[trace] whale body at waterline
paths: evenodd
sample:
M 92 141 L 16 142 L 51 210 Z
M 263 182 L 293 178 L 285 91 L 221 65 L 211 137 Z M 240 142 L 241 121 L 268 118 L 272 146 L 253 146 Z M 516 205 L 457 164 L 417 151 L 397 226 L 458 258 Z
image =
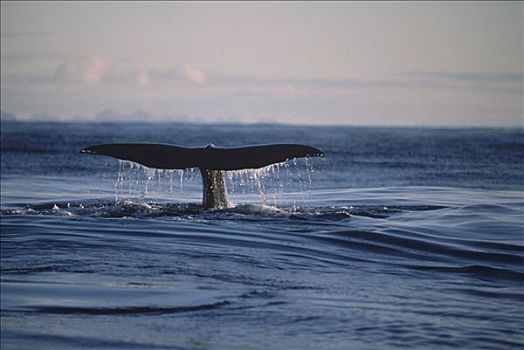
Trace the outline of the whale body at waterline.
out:
M 203 181 L 203 206 L 207 209 L 223 209 L 231 206 L 227 193 L 223 171 L 247 169 L 255 169 L 297 158 L 308 157 L 323 157 L 324 153 L 318 149 L 307 145 L 295 144 L 273 144 L 238 147 L 217 147 L 212 144 L 202 147 L 185 147 L 167 144 L 139 143 L 120 143 L 116 144 L 102 144 L 90 146 L 82 149 L 80 153 L 110 156 L 118 159 L 132 161 L 151 168 L 164 169 L 176 169 L 199 168 Z

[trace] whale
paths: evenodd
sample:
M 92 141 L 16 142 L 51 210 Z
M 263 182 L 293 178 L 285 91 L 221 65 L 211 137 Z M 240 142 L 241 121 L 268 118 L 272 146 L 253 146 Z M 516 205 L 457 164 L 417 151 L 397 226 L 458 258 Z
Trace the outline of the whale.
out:
M 228 197 L 224 174 L 225 171 L 248 169 L 256 169 L 278 163 L 282 163 L 296 158 L 313 157 L 324 157 L 324 152 L 312 146 L 300 144 L 269 144 L 238 147 L 218 147 L 212 144 L 202 147 L 186 147 L 169 144 L 143 143 L 114 143 L 112 144 L 100 144 L 89 146 L 80 150 L 80 153 L 106 156 L 134 162 L 150 168 L 163 169 L 179 169 L 198 168 L 202 176 L 203 190 L 202 203 L 203 209 L 225 209 L 233 206 Z

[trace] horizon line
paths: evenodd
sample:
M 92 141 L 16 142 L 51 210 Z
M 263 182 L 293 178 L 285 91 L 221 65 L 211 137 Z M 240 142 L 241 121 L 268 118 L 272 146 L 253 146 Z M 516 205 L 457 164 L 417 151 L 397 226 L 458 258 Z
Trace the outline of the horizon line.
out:
M 156 119 L 144 121 L 134 120 L 101 120 L 91 119 L 85 120 L 61 119 L 50 119 L 44 120 L 12 118 L 1 118 L 0 123 L 17 123 L 26 124 L 30 123 L 41 124 L 114 124 L 169 124 L 194 125 L 241 126 L 258 126 L 309 127 L 318 127 L 327 128 L 331 127 L 378 128 L 400 128 L 423 129 L 516 129 L 524 129 L 524 124 L 519 126 L 499 125 L 475 125 L 477 126 L 465 125 L 437 124 L 376 124 L 354 123 L 310 123 L 263 121 L 252 122 L 232 121 L 201 121 L 179 120 L 168 120 Z

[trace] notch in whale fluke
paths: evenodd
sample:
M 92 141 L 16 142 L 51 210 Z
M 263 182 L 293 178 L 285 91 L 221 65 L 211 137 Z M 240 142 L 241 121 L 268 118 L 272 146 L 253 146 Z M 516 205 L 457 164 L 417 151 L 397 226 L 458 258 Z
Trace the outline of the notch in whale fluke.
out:
M 255 169 L 296 158 L 307 157 L 323 157 L 324 153 L 318 149 L 307 145 L 295 144 L 274 144 L 227 148 L 223 147 L 216 147 L 211 144 L 205 147 L 190 148 L 166 144 L 134 143 L 123 143 L 119 144 L 103 144 L 90 146 L 81 150 L 81 153 L 93 154 L 110 156 L 118 159 L 132 161 L 148 167 L 160 169 L 183 169 L 196 167 L 208 170 L 230 170 Z

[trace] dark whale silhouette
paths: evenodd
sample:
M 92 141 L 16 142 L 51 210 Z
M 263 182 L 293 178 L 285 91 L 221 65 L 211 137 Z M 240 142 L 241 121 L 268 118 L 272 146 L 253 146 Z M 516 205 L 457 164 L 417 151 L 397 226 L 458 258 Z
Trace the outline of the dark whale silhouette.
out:
M 227 148 L 217 147 L 212 144 L 202 147 L 191 148 L 165 144 L 135 143 L 122 143 L 120 144 L 103 144 L 90 146 L 81 150 L 82 153 L 111 156 L 118 159 L 132 161 L 148 167 L 160 169 L 174 169 L 199 168 L 203 178 L 203 206 L 207 209 L 218 209 L 230 207 L 225 184 L 223 171 L 246 169 L 254 169 L 300 157 L 323 157 L 325 153 L 311 146 L 296 144 L 274 144 Z

